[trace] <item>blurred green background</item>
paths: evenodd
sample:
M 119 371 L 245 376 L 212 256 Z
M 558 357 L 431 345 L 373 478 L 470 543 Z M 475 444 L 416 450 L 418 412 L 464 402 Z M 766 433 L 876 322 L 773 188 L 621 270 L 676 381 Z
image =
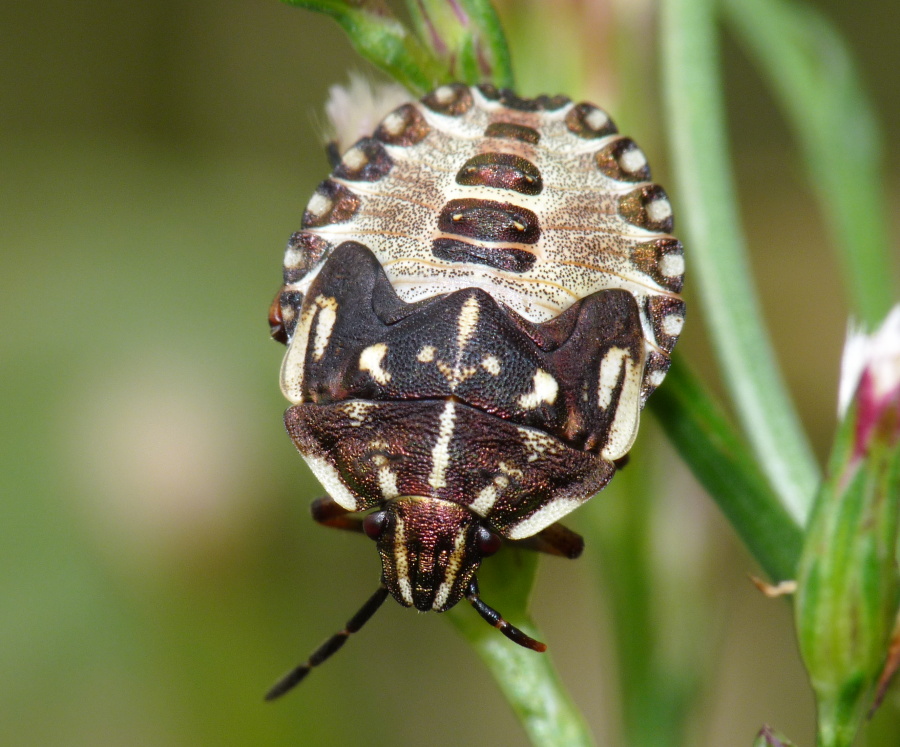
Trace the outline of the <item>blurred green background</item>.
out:
M 520 744 L 525 736 L 475 656 L 445 621 L 388 603 L 360 636 L 288 698 L 274 705 L 261 702 L 268 685 L 344 622 L 378 584 L 378 560 L 369 542 L 313 525 L 306 506 L 320 491 L 283 431 L 277 375 L 283 348 L 267 339 L 266 309 L 279 283 L 282 249 L 315 185 L 328 171 L 320 140 L 323 104 L 329 85 L 345 82 L 348 69 L 366 70 L 331 21 L 269 0 L 0 3 L 0 376 L 4 414 L 0 427 L 0 743 L 12 745 L 151 745 Z M 765 721 L 802 743 L 812 740 L 812 701 L 796 653 L 787 605 L 762 598 L 745 579 L 755 566 L 651 425 L 632 464 L 653 461 L 665 481 L 658 499 L 647 500 L 662 576 L 655 596 L 675 647 L 695 623 L 696 666 L 706 680 L 691 722 L 692 744 L 745 745 Z M 767 316 L 798 404 L 821 458 L 829 444 L 846 307 L 823 229 L 786 128 L 749 63 L 727 38 L 724 61 L 743 210 Z M 580 562 L 544 561 L 532 605 L 564 680 L 602 744 L 617 744 L 620 731 L 608 608 L 595 571 L 604 550 L 592 545 Z M 507 1 L 500 13 L 508 21 L 525 94 L 575 85 L 612 110 L 635 81 L 616 80 L 607 3 Z M 900 122 L 900 13 L 894 0 L 855 4 L 817 0 L 854 46 L 886 131 L 888 190 L 897 213 Z M 620 124 L 652 153 L 662 152 L 653 96 Z M 573 517 L 574 528 L 614 519 L 623 494 L 611 489 Z M 704 334 L 696 305 L 682 344 L 704 367 Z M 618 8 L 642 28 L 646 6 L 622 1 Z M 879 718 L 897 720 L 896 693 Z M 590 53 L 574 61 L 567 49 L 577 41 Z M 695 596 L 676 595 L 681 583 Z

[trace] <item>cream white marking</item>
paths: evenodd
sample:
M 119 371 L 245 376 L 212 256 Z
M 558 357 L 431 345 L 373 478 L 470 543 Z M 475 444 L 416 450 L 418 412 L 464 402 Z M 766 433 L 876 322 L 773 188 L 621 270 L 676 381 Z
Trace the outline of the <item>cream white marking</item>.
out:
M 451 386 L 451 390 L 455 390 L 457 386 L 468 378 L 476 373 L 477 369 L 473 367 L 460 368 L 459 366 L 452 368 L 443 361 L 437 361 L 436 366 Z
M 495 485 L 491 484 L 482 489 L 476 498 L 468 507 L 473 512 L 481 516 L 486 516 L 493 507 L 498 497 L 497 489 Z
M 607 352 L 601 362 L 598 380 L 597 400 L 599 409 L 605 410 L 611 403 L 615 388 L 618 383 L 623 363 L 627 361 L 627 365 L 631 366 L 631 358 L 627 350 L 619 347 L 612 347 Z
M 649 376 L 649 381 L 650 385 L 654 387 L 658 387 L 662 382 L 665 378 L 667 371 L 660 369 L 656 369 L 651 372 Z
M 320 311 L 317 318 L 313 354 L 314 360 L 319 361 L 323 357 L 336 321 L 338 305 L 337 300 L 331 297 L 324 298 L 320 295 L 316 300 L 317 304 L 321 310 Z
M 558 383 L 551 375 L 539 368 L 534 375 L 533 380 L 533 388 L 531 392 L 521 396 L 518 401 L 519 406 L 525 409 L 534 409 L 540 406 L 541 403 L 553 404 L 558 394 Z
M 638 172 L 647 165 L 647 159 L 643 152 L 638 147 L 632 147 L 622 153 L 618 160 L 620 166 L 625 172 L 632 173 Z
M 429 478 L 429 485 L 436 490 L 446 487 L 445 474 L 450 461 L 449 446 L 454 431 L 455 419 L 455 406 L 453 400 L 448 400 L 440 417 L 438 438 L 432 451 L 432 468 Z
M 401 519 L 399 515 L 395 515 L 396 522 L 394 538 L 394 549 L 395 571 L 402 598 L 409 606 L 413 606 L 413 599 L 411 585 L 409 577 L 409 570 L 406 552 L 406 543 L 405 522 Z
M 457 341 L 457 346 L 460 354 L 464 350 L 475 331 L 478 321 L 480 313 L 479 303 L 475 295 L 468 297 L 464 303 L 457 321 L 458 328 Z
M 629 355 L 626 359 L 623 382 L 613 420 L 608 431 L 606 441 L 601 452 L 601 456 L 610 461 L 618 459 L 628 452 L 634 442 L 638 429 L 641 401 L 641 391 L 643 364 L 643 360 L 637 363 Z
M 381 466 L 378 471 L 378 481 L 382 496 L 386 500 L 392 500 L 400 495 L 398 488 L 397 475 L 386 466 Z
M 289 348 L 282 363 L 280 383 L 283 394 L 291 403 L 298 404 L 303 402 L 302 390 L 305 373 L 305 361 L 311 326 L 318 310 L 316 303 L 311 303 L 305 308 L 297 325 Z
M 513 466 L 509 466 L 504 462 L 498 462 L 498 469 L 507 476 L 520 480 L 524 478 L 524 473 L 519 469 Z
M 445 105 L 451 103 L 455 97 L 454 90 L 449 86 L 441 86 L 434 91 L 435 100 L 439 103 Z
M 603 111 L 594 107 L 586 116 L 584 120 L 588 127 L 595 131 L 598 131 L 606 127 L 609 122 L 609 116 Z
M 684 255 L 673 253 L 663 255 L 659 262 L 659 271 L 665 277 L 678 277 L 684 274 Z
M 433 346 L 427 345 L 420 349 L 417 356 L 417 360 L 422 363 L 428 363 L 433 361 L 436 353 L 436 349 Z
M 684 320 L 683 316 L 675 313 L 664 316 L 661 327 L 664 334 L 673 337 L 677 337 L 681 332 L 683 328 Z
M 662 198 L 658 198 L 646 204 L 646 213 L 651 222 L 659 222 L 668 219 L 672 214 L 671 206 L 667 199 Z
M 316 191 L 310 200 L 307 206 L 307 211 L 311 213 L 314 216 L 321 216 L 329 212 L 332 207 L 332 202 L 330 198 Z
M 557 441 L 553 437 L 539 431 L 526 428 L 518 427 L 517 430 L 528 453 L 527 462 L 533 462 L 540 458 L 546 453 L 554 454 L 560 452 L 560 446 Z
M 389 114 L 382 122 L 382 126 L 388 134 L 395 137 L 401 134 L 406 129 L 406 123 L 402 115 L 401 115 L 395 111 Z
M 506 536 L 513 540 L 526 538 L 532 536 L 565 516 L 584 502 L 578 498 L 560 497 L 552 500 L 545 504 L 534 513 L 513 526 Z
M 312 472 L 332 499 L 342 507 L 350 511 L 360 510 L 359 502 L 342 481 L 339 473 L 332 463 L 319 456 L 304 454 L 305 459 Z
M 391 380 L 391 374 L 382 368 L 382 362 L 388 351 L 387 345 L 383 343 L 378 343 L 365 348 L 360 355 L 359 366 L 359 371 L 368 371 L 376 382 L 382 385 L 386 385 Z
M 360 149 L 356 147 L 353 147 L 346 152 L 342 158 L 343 164 L 351 171 L 357 171 L 363 168 L 368 163 L 368 159 L 365 153 Z
M 373 403 L 356 400 L 346 403 L 341 407 L 341 411 L 347 415 L 350 421 L 350 425 L 356 427 L 362 426 L 365 422 L 369 411 L 374 405 Z
M 499 359 L 493 355 L 489 355 L 482 359 L 481 366 L 489 373 L 494 376 L 499 376 L 501 369 L 501 365 Z
M 305 252 L 301 249 L 290 245 L 285 251 L 284 260 L 284 266 L 289 269 L 293 269 L 303 264 Z
M 467 528 L 462 528 L 457 534 L 454 544 L 454 548 L 448 559 L 444 579 L 436 591 L 432 609 L 439 611 L 443 608 L 446 603 L 458 573 L 461 567 L 461 562 L 465 547 L 465 539 L 467 532 Z

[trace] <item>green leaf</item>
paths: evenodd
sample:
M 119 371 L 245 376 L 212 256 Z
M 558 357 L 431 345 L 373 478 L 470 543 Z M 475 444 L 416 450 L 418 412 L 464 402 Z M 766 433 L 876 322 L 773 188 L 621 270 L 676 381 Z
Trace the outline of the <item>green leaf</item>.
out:
M 896 295 L 894 259 L 890 251 L 884 186 L 880 168 L 881 138 L 873 108 L 848 48 L 830 23 L 812 6 L 775 0 L 723 0 L 726 16 L 766 77 L 781 106 L 804 157 L 810 179 L 840 259 L 854 314 L 870 326 L 883 319 Z
M 468 604 L 461 603 L 445 614 L 473 647 L 491 671 L 519 720 L 536 746 L 574 747 L 593 744 L 593 740 L 580 714 L 572 703 L 562 684 L 548 653 L 538 653 L 515 644 L 485 622 Z M 478 575 L 482 599 L 501 613 L 503 617 L 529 635 L 544 640 L 527 613 L 527 603 L 539 557 L 535 552 L 508 547 L 483 564 Z
M 761 467 L 789 513 L 801 524 L 806 519 L 819 479 L 819 471 L 780 374 L 753 286 L 744 238 L 740 223 L 728 152 L 717 45 L 714 0 L 663 0 L 661 21 L 664 95 L 668 117 L 669 148 L 674 169 L 680 215 L 684 215 L 684 237 L 690 261 L 691 279 L 698 290 L 723 379 L 745 435 Z
M 699 481 L 714 499 L 755 558 L 775 581 L 793 579 L 802 544 L 802 532 L 796 519 L 790 515 L 757 466 L 747 446 L 726 417 L 722 409 L 682 358 L 676 354 L 671 368 L 663 385 L 655 392 L 648 403 L 673 444 Z
M 451 82 L 450 71 L 410 33 L 381 2 L 363 2 L 351 3 L 338 0 L 282 0 L 290 5 L 324 13 L 334 18 L 343 27 L 356 51 L 415 94 L 423 94 L 441 83 Z

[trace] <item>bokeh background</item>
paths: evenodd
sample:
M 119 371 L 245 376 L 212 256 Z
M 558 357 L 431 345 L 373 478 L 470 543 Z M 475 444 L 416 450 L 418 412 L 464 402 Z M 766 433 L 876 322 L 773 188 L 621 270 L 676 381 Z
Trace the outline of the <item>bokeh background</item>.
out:
M 322 107 L 329 85 L 346 82 L 348 70 L 368 71 L 330 20 L 268 0 L 125 1 L 0 3 L 0 663 L 0 743 L 12 745 L 282 745 L 521 744 L 524 734 L 473 652 L 445 621 L 388 603 L 362 634 L 285 701 L 264 705 L 261 696 L 274 679 L 340 626 L 377 585 L 379 564 L 368 541 L 313 525 L 306 506 L 320 491 L 283 431 L 277 375 L 283 348 L 268 339 L 265 310 L 279 283 L 282 249 L 314 187 L 329 170 L 321 148 Z M 745 745 L 766 721 L 807 745 L 813 737 L 812 701 L 797 657 L 787 604 L 764 599 L 746 580 L 754 566 L 726 524 L 649 423 L 631 469 L 652 465 L 662 478 L 657 494 L 646 499 L 659 577 L 652 604 L 659 605 L 659 640 L 672 647 L 672 666 L 693 666 L 702 680 L 689 723 L 690 745 Z M 787 129 L 749 61 L 727 36 L 723 55 L 739 188 L 760 291 L 790 385 L 820 458 L 829 444 L 846 307 L 823 227 Z M 525 94 L 578 90 L 616 113 L 616 101 L 638 101 L 618 123 L 653 155 L 663 151 L 655 92 L 652 19 L 644 2 L 615 2 L 639 43 L 627 81 L 615 75 L 618 48 L 607 2 L 506 2 L 502 5 Z M 543 561 L 532 605 L 563 679 L 603 745 L 622 739 L 609 609 L 603 591 L 617 569 L 603 568 L 605 526 L 614 527 L 626 493 L 611 489 L 573 517 L 572 524 L 597 540 L 578 563 Z M 886 189 L 896 215 L 900 159 L 899 10 L 894 0 L 815 0 L 853 45 L 886 132 Z M 712 378 L 699 310 L 695 304 L 681 344 Z M 897 697 L 890 696 L 881 721 L 897 721 Z

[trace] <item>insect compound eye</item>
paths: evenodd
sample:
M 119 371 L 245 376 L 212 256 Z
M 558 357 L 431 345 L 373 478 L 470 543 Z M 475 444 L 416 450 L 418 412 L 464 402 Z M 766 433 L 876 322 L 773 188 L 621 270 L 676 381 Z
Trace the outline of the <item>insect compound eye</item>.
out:
M 476 541 L 479 552 L 484 558 L 494 554 L 500 549 L 502 542 L 501 537 L 493 533 L 484 527 L 479 527 L 476 532 Z
M 365 517 L 362 524 L 364 533 L 372 540 L 377 540 L 383 533 L 387 524 L 387 512 L 382 510 L 371 514 Z

